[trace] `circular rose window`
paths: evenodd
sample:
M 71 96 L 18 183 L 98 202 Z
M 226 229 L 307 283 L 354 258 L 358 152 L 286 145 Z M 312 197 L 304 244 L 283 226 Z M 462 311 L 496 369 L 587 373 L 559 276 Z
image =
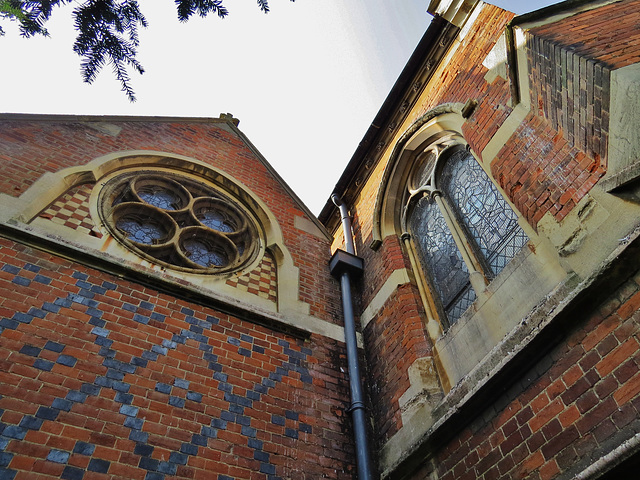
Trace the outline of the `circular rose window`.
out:
M 180 175 L 146 171 L 120 175 L 108 181 L 102 191 L 99 202 L 103 221 L 113 236 L 132 251 L 156 263 L 181 270 L 203 273 L 223 273 L 238 270 L 253 260 L 257 254 L 258 234 L 254 223 L 241 205 L 210 186 Z

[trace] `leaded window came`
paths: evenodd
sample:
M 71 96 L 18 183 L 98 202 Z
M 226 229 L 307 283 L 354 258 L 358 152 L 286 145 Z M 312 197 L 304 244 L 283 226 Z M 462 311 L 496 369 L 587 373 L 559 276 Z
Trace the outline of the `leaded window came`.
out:
M 527 242 L 528 238 L 518 224 L 516 215 L 470 152 L 457 141 L 447 138 L 426 147 L 417 158 L 407 186 L 405 213 L 407 231 L 411 234 L 412 242 L 418 260 L 431 287 L 445 326 L 455 323 L 476 299 L 477 295 L 471 280 L 471 274 L 476 273 L 483 277 L 485 285 L 498 275 Z
M 179 174 L 155 171 L 137 171 L 118 175 L 107 182 L 101 192 L 99 201 L 101 217 L 112 235 L 125 246 L 137 254 L 161 266 L 197 273 L 223 273 L 239 270 L 256 257 L 258 242 L 258 231 L 250 215 L 242 205 L 228 195 L 198 180 Z

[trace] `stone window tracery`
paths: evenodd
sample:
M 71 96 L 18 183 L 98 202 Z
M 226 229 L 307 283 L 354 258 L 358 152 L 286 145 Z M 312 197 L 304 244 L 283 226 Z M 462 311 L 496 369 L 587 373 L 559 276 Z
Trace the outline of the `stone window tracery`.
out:
M 252 261 L 257 254 L 259 242 L 258 230 L 251 216 L 241 204 L 226 194 L 204 183 L 189 177 L 172 173 L 156 171 L 137 171 L 118 175 L 107 182 L 101 192 L 99 201 L 101 218 L 111 234 L 129 249 L 154 263 L 175 269 L 197 273 L 219 274 L 238 270 Z
M 445 326 L 455 323 L 477 298 L 477 291 L 484 288 L 509 262 L 527 242 L 528 238 L 518 224 L 517 217 L 473 156 L 455 135 L 442 138 L 430 144 L 416 156 L 415 164 L 409 175 L 405 197 L 404 224 L 411 237 L 413 249 L 436 299 L 436 305 Z

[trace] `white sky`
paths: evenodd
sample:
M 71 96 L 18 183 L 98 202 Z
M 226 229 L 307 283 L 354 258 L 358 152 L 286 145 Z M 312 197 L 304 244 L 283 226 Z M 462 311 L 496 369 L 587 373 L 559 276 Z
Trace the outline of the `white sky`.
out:
M 410 55 L 428 26 L 431 17 L 426 11 L 428 0 L 298 0 L 270 0 L 271 13 L 264 15 L 252 0 L 224 0 L 231 14 L 222 20 L 213 15 L 205 19 L 195 18 L 183 25 L 176 20 L 174 1 L 166 0 L 140 0 L 141 9 L 149 22 L 149 28 L 142 30 L 138 58 L 146 69 L 145 75 L 131 74 L 138 102 L 130 104 L 107 66 L 93 85 L 83 84 L 79 72 L 79 58 L 71 51 L 75 35 L 70 14 L 73 4 L 55 11 L 48 27 L 51 38 L 19 38 L 16 26 L 3 21 L 6 36 L 0 38 L 3 66 L 0 78 L 0 112 L 216 117 L 228 111 L 240 120 L 240 128 L 314 213 L 318 213 Z M 521 14 L 554 2 L 512 0 L 491 2 Z

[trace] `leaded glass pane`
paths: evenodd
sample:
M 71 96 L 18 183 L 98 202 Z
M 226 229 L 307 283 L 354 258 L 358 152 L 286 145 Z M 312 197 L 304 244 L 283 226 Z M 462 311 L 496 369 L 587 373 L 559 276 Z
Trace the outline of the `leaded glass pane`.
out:
M 432 283 L 440 298 L 450 323 L 454 323 L 459 318 L 475 299 L 475 293 L 470 284 L 468 270 L 449 230 L 445 220 L 436 203 L 425 197 L 418 201 L 409 220 L 409 227 L 413 237 L 422 267 L 431 274 Z
M 516 216 L 480 166 L 469 152 L 462 149 L 451 155 L 443 169 L 440 181 L 440 187 L 450 201 L 460 220 L 466 227 L 483 257 L 493 276 L 497 275 L 529 240 L 518 224 Z

